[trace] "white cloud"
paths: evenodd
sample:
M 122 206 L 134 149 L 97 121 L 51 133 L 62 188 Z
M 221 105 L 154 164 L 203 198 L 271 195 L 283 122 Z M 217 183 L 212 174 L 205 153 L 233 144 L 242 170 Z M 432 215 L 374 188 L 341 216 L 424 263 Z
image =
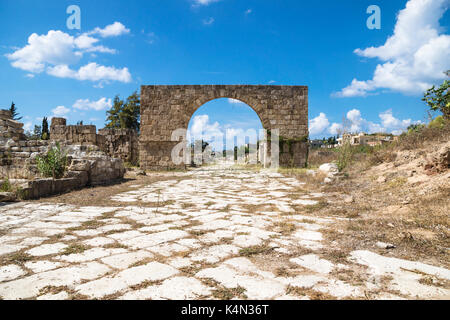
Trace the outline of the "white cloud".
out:
M 91 101 L 88 99 L 79 99 L 73 104 L 73 108 L 75 109 L 82 110 L 92 110 L 99 111 L 109 109 L 112 107 L 112 100 L 104 97 L 96 101 Z
M 412 124 L 414 122 L 410 119 L 400 120 L 394 117 L 392 113 L 392 110 L 388 110 L 379 114 L 379 116 L 381 120 L 382 126 L 391 130 L 401 130 L 406 128 Z
M 328 129 L 328 132 L 333 135 L 337 135 L 342 133 L 342 125 L 337 123 L 333 123 Z
M 31 78 L 35 74 L 45 72 L 50 75 L 62 78 L 71 78 L 79 80 L 104 81 L 110 81 L 131 82 L 131 76 L 127 68 L 117 69 L 113 67 L 102 66 L 94 62 L 89 63 L 80 67 L 77 72 L 69 66 L 79 63 L 85 53 L 93 54 L 94 52 L 115 54 L 118 51 L 98 44 L 99 39 L 89 36 L 94 33 L 99 33 L 104 36 L 110 36 L 116 33 L 123 32 L 121 23 L 116 23 L 98 31 L 88 33 L 84 33 L 76 37 L 70 35 L 64 32 L 57 30 L 50 30 L 47 34 L 39 35 L 35 33 L 29 36 L 27 45 L 21 48 L 17 48 L 12 54 L 5 54 L 13 67 L 30 72 L 26 76 Z
M 229 124 L 221 125 L 217 122 L 211 123 L 208 115 L 198 115 L 193 118 L 188 134 L 188 138 L 191 141 L 201 139 L 210 143 L 214 150 L 223 150 L 224 138 L 226 139 L 226 143 L 227 149 L 231 149 L 235 144 L 239 146 L 243 145 L 247 142 L 256 143 L 259 133 L 254 129 L 249 129 L 245 130 L 242 128 L 232 126 Z
M 39 73 L 45 70 L 45 65 L 50 64 L 54 65 L 61 64 L 67 64 L 77 62 L 83 53 L 77 52 L 73 37 L 61 31 L 50 30 L 47 35 L 38 35 L 34 33 L 28 37 L 28 44 L 24 47 L 17 50 L 11 54 L 6 55 L 8 59 L 12 61 L 12 66 L 23 70 L 35 73 Z
M 245 104 L 241 101 L 236 99 L 230 98 L 228 98 L 228 103 L 233 104 Z
M 450 69 L 450 35 L 440 34 L 441 28 L 438 22 L 449 6 L 449 0 L 409 0 L 405 8 L 399 12 L 393 34 L 386 41 L 384 45 L 377 47 L 371 47 L 364 49 L 355 49 L 355 53 L 361 56 L 369 58 L 377 58 L 384 62 L 377 65 L 372 79 L 364 81 L 353 79 L 351 84 L 341 90 L 335 96 L 344 97 L 363 96 L 380 89 L 387 89 L 408 94 L 417 94 L 422 93 L 433 84 L 445 78 L 444 71 Z
M 83 34 L 78 37 L 74 39 L 74 44 L 80 49 L 86 49 L 90 48 L 96 43 L 99 41 L 98 39 L 91 37 L 86 34 Z
M 203 20 L 203 24 L 206 25 L 212 25 L 215 21 L 216 20 L 212 17 L 211 17 L 207 19 L 205 19 Z
M 204 136 L 203 137 L 204 140 L 210 140 L 208 139 L 216 134 L 220 133 L 220 126 L 218 122 L 216 122 L 212 124 L 209 123 L 209 116 L 207 115 L 200 115 L 194 117 L 192 126 L 190 132 L 192 137 L 196 138 Z
M 33 125 L 31 121 L 27 122 L 26 122 L 23 127 L 24 131 L 31 131 L 31 130 L 33 127 Z
M 360 111 L 356 109 L 351 109 L 347 114 L 347 118 L 350 122 L 350 128 L 347 129 L 351 131 L 349 132 L 358 132 L 362 130 L 362 127 L 365 122 L 366 121 L 362 118 L 361 113 Z
M 324 131 L 329 125 L 329 121 L 326 116 L 325 113 L 320 113 L 317 117 L 310 120 L 309 123 L 309 131 L 311 135 L 315 135 L 320 133 Z
M 221 0 L 194 0 L 194 4 L 198 6 L 206 6 L 212 3 L 220 1 Z
M 70 78 L 79 80 L 102 81 L 117 81 L 127 83 L 131 82 L 131 75 L 128 68 L 117 69 L 114 67 L 108 67 L 100 65 L 96 63 L 90 63 L 80 68 L 78 71 L 70 69 L 67 65 L 58 65 L 54 67 L 48 67 L 47 73 L 56 77 L 63 78 Z
M 66 106 L 57 106 L 56 108 L 52 109 L 53 115 L 57 117 L 59 117 L 67 115 L 70 111 L 70 109 L 65 107 Z
M 416 123 L 420 123 L 420 121 L 414 121 L 411 119 L 404 119 L 402 120 L 395 117 L 391 109 L 384 111 L 379 114 L 380 123 L 369 121 L 363 118 L 363 117 L 359 109 L 353 109 L 347 112 L 344 124 L 340 123 L 332 123 L 330 126 L 326 115 L 322 113 L 317 117 L 311 120 L 310 121 L 310 133 L 313 137 L 326 132 L 333 135 L 342 134 L 344 131 L 352 133 L 366 132 L 367 133 L 377 133 L 381 132 L 388 133 L 399 134 L 405 130 L 410 125 Z
M 113 24 L 109 25 L 104 28 L 103 29 L 98 27 L 93 30 L 93 31 L 89 32 L 89 34 L 97 34 L 104 38 L 111 37 L 119 36 L 121 35 L 130 33 L 130 30 L 125 27 L 122 23 L 118 22 L 114 22 Z

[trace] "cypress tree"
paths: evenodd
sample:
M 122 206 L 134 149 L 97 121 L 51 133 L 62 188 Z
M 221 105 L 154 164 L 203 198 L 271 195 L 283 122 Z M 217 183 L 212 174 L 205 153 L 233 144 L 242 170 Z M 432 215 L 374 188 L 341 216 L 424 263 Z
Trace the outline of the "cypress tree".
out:
M 11 104 L 10 110 L 9 108 L 11 114 L 11 118 L 14 120 L 18 121 L 22 119 L 22 117 L 18 117 L 19 113 L 17 111 L 17 107 L 16 109 L 15 105 L 13 101 Z
M 50 134 L 49 129 L 47 117 L 44 117 L 42 123 L 42 128 L 41 139 L 44 140 L 48 140 L 50 138 Z

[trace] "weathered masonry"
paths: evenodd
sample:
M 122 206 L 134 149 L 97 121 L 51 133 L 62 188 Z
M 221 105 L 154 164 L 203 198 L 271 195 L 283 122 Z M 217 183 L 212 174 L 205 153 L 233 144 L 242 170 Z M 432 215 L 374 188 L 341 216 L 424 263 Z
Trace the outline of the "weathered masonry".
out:
M 195 111 L 208 101 L 220 98 L 231 98 L 239 100 L 247 104 L 256 111 L 265 130 L 279 129 L 280 141 L 280 165 L 300 167 L 305 166 L 307 159 L 308 112 L 308 86 L 243 85 L 151 85 L 141 87 L 141 124 L 140 147 L 140 164 L 142 169 L 167 169 L 176 167 L 171 160 L 171 151 L 178 141 L 171 141 L 172 131 L 181 128 L 187 129 L 190 120 Z

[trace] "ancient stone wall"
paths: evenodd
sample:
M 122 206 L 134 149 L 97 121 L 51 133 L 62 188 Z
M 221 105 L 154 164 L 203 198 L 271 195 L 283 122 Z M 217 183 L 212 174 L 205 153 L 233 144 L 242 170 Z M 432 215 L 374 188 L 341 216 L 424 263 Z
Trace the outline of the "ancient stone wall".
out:
M 55 130 L 54 140 L 27 140 L 23 132 L 23 123 L 12 120 L 9 111 L 0 109 L 0 182 L 7 179 L 15 183 L 14 180 L 19 180 L 21 189 L 24 193 L 23 198 L 34 198 L 67 191 L 71 189 L 83 187 L 87 185 L 95 185 L 107 183 L 122 178 L 125 172 L 123 161 L 119 158 L 112 158 L 91 142 L 96 141 L 95 126 L 65 126 L 65 119 L 59 118 L 53 119 L 51 129 Z M 42 179 L 37 168 L 37 157 L 46 154 L 50 148 L 55 146 L 58 141 L 61 148 L 66 155 L 68 168 L 63 179 Z M 94 131 L 95 139 L 91 138 Z M 23 178 L 25 182 L 21 182 Z
M 304 86 L 276 86 L 254 85 L 176 85 L 172 86 L 165 85 L 161 86 L 141 86 L 141 124 L 140 147 L 140 164 L 143 169 L 166 169 L 176 167 L 171 160 L 171 151 L 178 141 L 172 141 L 171 136 L 174 130 L 181 128 L 187 129 L 189 121 L 196 110 L 208 101 L 219 98 L 233 98 L 241 101 L 253 108 L 260 118 L 264 128 L 268 130 L 279 129 L 280 136 L 285 140 L 291 140 L 297 145 L 280 157 L 280 166 L 305 166 L 307 159 L 307 151 L 305 139 L 308 134 L 308 88 Z
M 62 118 L 52 118 L 50 130 L 50 139 L 54 141 L 64 141 L 69 144 L 88 145 L 97 145 L 96 125 L 66 125 L 66 119 Z
M 24 136 L 23 123 L 16 121 L 11 119 L 11 114 L 9 110 L 0 110 L 0 141 L 1 145 L 5 144 L 9 139 L 16 141 L 22 140 L 26 137 Z
M 53 141 L 57 141 L 75 145 L 93 145 L 97 146 L 108 155 L 115 158 L 119 158 L 126 162 L 133 164 L 138 164 L 139 152 L 139 141 L 137 131 L 132 129 L 100 129 L 97 134 L 96 126 L 92 125 L 67 125 L 65 118 L 52 118 L 52 121 L 50 129 L 50 139 Z
M 109 129 L 105 128 L 98 131 L 97 138 L 97 144 L 100 148 L 104 152 L 113 157 L 122 159 L 125 162 L 130 163 L 134 165 L 138 165 L 139 153 L 139 145 L 138 134 L 136 130 L 130 129 Z
M 19 178 L 27 179 L 33 176 L 37 173 L 37 169 L 33 164 L 35 157 L 41 152 L 45 152 L 49 143 L 48 141 L 26 140 L 23 129 L 23 124 L 17 121 L 12 120 L 10 112 L 7 110 L 0 110 L 0 177 Z

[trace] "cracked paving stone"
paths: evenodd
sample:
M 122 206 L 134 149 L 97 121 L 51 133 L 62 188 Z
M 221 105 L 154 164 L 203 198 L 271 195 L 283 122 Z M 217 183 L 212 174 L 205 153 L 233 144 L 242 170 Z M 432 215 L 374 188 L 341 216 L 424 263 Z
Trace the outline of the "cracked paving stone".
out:
M 94 248 L 87 250 L 82 253 L 79 253 L 61 256 L 55 257 L 55 259 L 67 262 L 76 263 L 90 261 L 116 254 L 120 254 L 128 251 L 122 248 L 106 249 L 99 247 L 98 248 Z
M 170 266 L 156 262 L 151 262 L 146 265 L 130 268 L 120 272 L 115 277 L 106 277 L 77 286 L 75 289 L 78 293 L 89 296 L 91 298 L 100 298 L 104 296 L 116 293 L 124 290 L 131 286 L 137 285 L 146 281 L 156 281 L 165 279 L 179 273 L 178 270 Z
M 27 262 L 23 265 L 27 268 L 31 270 L 35 273 L 38 273 L 47 271 L 55 269 L 63 265 L 59 262 L 46 261 L 40 260 L 42 261 L 33 261 Z
M 13 280 L 17 278 L 26 274 L 26 273 L 23 269 L 16 265 L 12 264 L 11 265 L 1 266 L 0 269 L 0 282 L 8 281 Z
M 44 256 L 49 255 L 56 254 L 68 247 L 68 245 L 63 243 L 55 243 L 51 244 L 46 244 L 30 249 L 25 252 L 33 256 Z
M 40 290 L 47 286 L 71 286 L 84 280 L 91 280 L 99 277 L 111 270 L 111 269 L 104 265 L 97 262 L 92 262 L 84 264 L 63 268 L 36 274 L 20 279 L 0 284 L 0 297 L 7 300 L 27 299 L 35 296 L 39 294 Z
M 94 238 L 83 241 L 83 243 L 89 246 L 103 246 L 114 243 L 116 242 L 112 239 L 104 237 L 96 237 L 98 238 Z
M 67 292 L 63 291 L 55 294 L 51 294 L 51 293 L 40 296 L 35 299 L 37 300 L 50 300 L 54 301 L 59 300 L 66 300 L 69 298 L 69 294 Z
M 334 265 L 330 262 L 324 259 L 319 258 L 318 256 L 313 254 L 312 254 L 301 256 L 297 258 L 291 258 L 290 261 L 291 262 L 301 266 L 307 269 L 317 272 L 317 273 L 326 274 L 330 273 L 334 268 Z
M 169 230 L 161 232 L 150 234 L 130 239 L 120 241 L 121 243 L 134 249 L 141 249 L 150 247 L 155 246 L 159 244 L 172 241 L 189 236 L 187 232 L 180 230 Z
M 113 268 L 120 269 L 125 269 L 129 267 L 133 264 L 137 262 L 141 261 L 145 259 L 153 258 L 153 254 L 146 251 L 142 250 L 140 251 L 132 252 L 114 255 L 102 258 L 101 261 L 107 265 Z
M 231 245 L 216 245 L 199 251 L 194 253 L 189 256 L 194 261 L 201 261 L 209 263 L 215 263 L 233 254 L 237 254 L 241 248 Z
M 203 284 L 198 280 L 194 278 L 182 277 L 176 277 L 165 280 L 161 285 L 156 286 L 152 286 L 145 289 L 129 292 L 120 298 L 126 300 L 146 299 L 159 300 L 191 300 L 203 296 L 207 296 L 211 294 L 211 289 Z

